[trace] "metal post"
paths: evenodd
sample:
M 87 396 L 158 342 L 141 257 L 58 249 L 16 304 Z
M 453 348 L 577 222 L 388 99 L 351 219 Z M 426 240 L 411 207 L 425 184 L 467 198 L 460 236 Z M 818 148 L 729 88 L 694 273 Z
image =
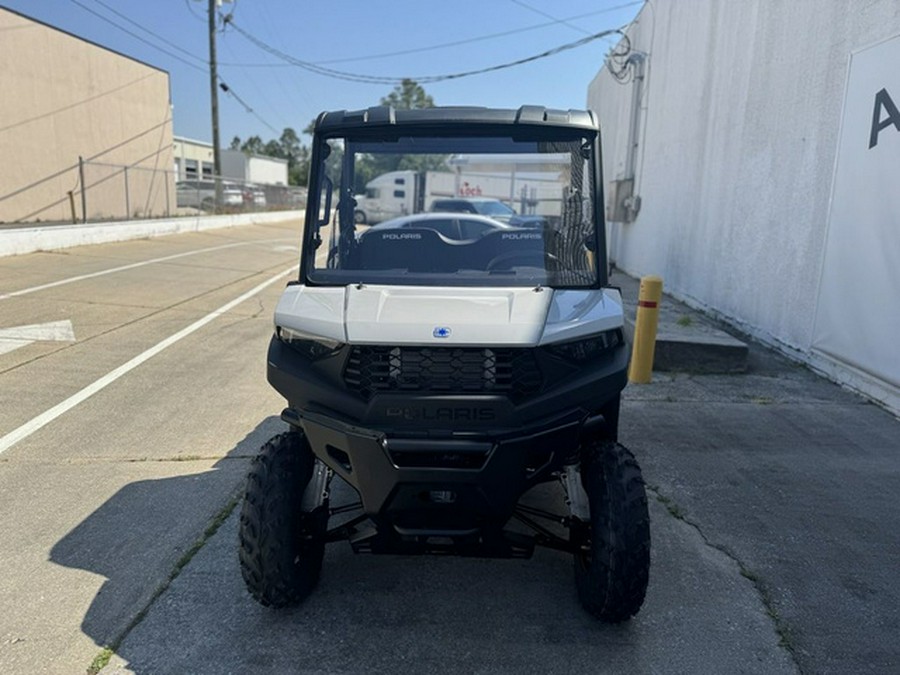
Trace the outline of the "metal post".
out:
M 125 214 L 126 220 L 130 219 L 130 197 L 129 193 L 128 172 L 128 167 L 126 166 L 123 170 L 124 179 L 125 185 L 125 198 L 126 212 Z
M 68 193 L 72 220 L 73 225 L 77 223 L 76 207 L 75 206 L 74 193 L 71 189 Z
M 654 275 L 642 277 L 640 284 L 639 297 L 635 323 L 633 351 L 628 373 L 629 381 L 635 383 L 650 383 L 653 363 L 658 322 L 659 306 L 662 296 L 663 279 Z
M 79 177 L 81 197 L 82 217 L 82 222 L 86 224 L 86 189 L 84 175 L 84 161 L 82 156 L 79 156 Z
M 166 204 L 166 218 L 171 216 L 170 202 L 169 183 L 168 179 L 169 173 L 164 171 L 164 175 L 165 179 L 164 182 L 165 186 Z
M 210 78 L 213 156 L 214 162 L 215 200 L 217 211 L 222 203 L 222 195 L 220 145 L 219 140 L 217 63 L 216 62 L 216 10 L 217 0 L 209 0 L 208 11 Z

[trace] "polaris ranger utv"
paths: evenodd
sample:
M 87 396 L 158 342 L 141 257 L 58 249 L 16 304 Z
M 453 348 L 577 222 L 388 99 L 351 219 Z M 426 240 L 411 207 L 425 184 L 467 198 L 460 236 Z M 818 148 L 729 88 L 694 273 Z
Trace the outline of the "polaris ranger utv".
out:
M 248 590 L 261 604 L 280 608 L 301 602 L 317 584 L 326 543 L 347 540 L 355 552 L 528 558 L 537 544 L 572 554 L 578 599 L 592 615 L 614 623 L 637 614 L 645 597 L 649 569 L 649 518 L 643 478 L 632 453 L 616 442 L 621 390 L 625 387 L 627 358 L 620 293 L 607 286 L 599 130 L 593 113 L 528 107 L 513 110 L 454 108 L 403 110 L 380 107 L 361 111 L 322 113 L 316 121 L 299 279 L 288 284 L 275 310 L 275 332 L 268 351 L 268 381 L 288 402 L 281 416 L 291 429 L 267 441 L 250 469 L 240 520 L 240 565 Z M 467 188 L 541 217 L 539 227 L 520 227 L 461 212 L 434 213 L 424 202 L 401 218 L 369 228 L 355 222 L 355 194 L 373 175 L 403 169 L 453 172 L 464 165 Z M 559 480 L 566 496 L 558 514 L 519 503 L 521 497 L 536 484 Z M 336 507 L 329 499 L 335 475 L 354 488 L 360 501 Z M 490 185 L 502 185 L 505 194 L 490 194 Z M 414 188 L 397 181 L 395 192 Z M 535 199 L 517 201 L 517 195 L 540 195 Z

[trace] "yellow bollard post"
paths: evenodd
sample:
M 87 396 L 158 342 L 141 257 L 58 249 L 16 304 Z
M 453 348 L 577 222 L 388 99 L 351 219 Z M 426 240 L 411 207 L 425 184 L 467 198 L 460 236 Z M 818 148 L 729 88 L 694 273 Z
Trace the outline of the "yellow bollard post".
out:
M 663 281 L 661 277 L 653 275 L 642 277 L 640 285 L 639 297 L 635 323 L 634 339 L 632 355 L 628 373 L 629 381 L 635 383 L 650 383 L 653 363 L 659 312 L 659 305 L 662 295 Z

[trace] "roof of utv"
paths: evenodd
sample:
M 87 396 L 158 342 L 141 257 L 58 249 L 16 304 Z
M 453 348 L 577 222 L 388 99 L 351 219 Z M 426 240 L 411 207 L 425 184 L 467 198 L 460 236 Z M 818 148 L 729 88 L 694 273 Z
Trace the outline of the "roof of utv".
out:
M 436 107 L 420 109 L 398 109 L 388 106 L 379 106 L 361 110 L 324 112 L 319 115 L 316 124 L 316 132 L 329 132 L 352 129 L 361 130 L 373 128 L 428 127 L 503 126 L 526 126 L 547 128 L 558 127 L 574 129 L 596 130 L 598 127 L 594 112 L 577 110 L 553 110 L 538 106 L 522 106 L 517 110 L 480 107 Z

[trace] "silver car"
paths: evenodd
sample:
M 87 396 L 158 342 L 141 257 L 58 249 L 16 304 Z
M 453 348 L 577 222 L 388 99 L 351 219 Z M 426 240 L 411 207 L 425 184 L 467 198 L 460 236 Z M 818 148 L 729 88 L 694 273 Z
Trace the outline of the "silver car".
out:
M 187 180 L 176 183 L 176 202 L 178 207 L 191 207 L 206 211 L 214 211 L 216 194 L 215 181 L 209 180 Z M 231 208 L 242 207 L 244 203 L 244 196 L 241 187 L 237 184 L 222 182 L 222 197 L 221 206 Z

